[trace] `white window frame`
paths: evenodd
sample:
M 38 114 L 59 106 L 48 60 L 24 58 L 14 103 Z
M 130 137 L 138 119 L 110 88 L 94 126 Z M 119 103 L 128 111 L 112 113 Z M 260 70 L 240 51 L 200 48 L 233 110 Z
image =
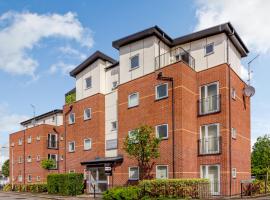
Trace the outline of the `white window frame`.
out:
M 40 155 L 37 155 L 36 160 L 38 163 L 40 160 Z
M 169 128 L 168 124 L 158 124 L 160 125 L 156 125 L 155 128 L 156 137 L 162 140 L 168 139 L 169 135 Z M 167 136 L 165 137 L 160 138 L 159 135 L 158 131 L 158 127 L 163 126 L 165 125 L 167 128 Z
M 19 156 L 18 163 L 21 164 L 23 159 L 22 160 L 22 156 Z
M 200 138 L 201 142 L 203 140 L 202 133 L 202 127 L 205 127 L 205 134 L 208 136 L 205 138 L 209 138 L 208 133 L 208 127 L 211 126 L 216 125 L 217 127 L 217 136 L 216 136 L 218 139 L 218 148 L 217 152 L 215 152 L 209 153 L 208 146 L 209 145 L 206 145 L 206 149 L 205 152 L 207 153 L 201 153 L 201 149 L 199 149 L 200 153 L 203 154 L 207 155 L 209 154 L 213 154 L 220 153 L 220 139 L 219 141 L 220 133 L 220 124 L 218 123 L 213 123 L 211 124 L 205 124 L 200 126 Z
M 68 148 L 68 152 L 73 153 L 71 152 L 75 152 L 75 143 L 76 145 L 75 141 L 72 141 L 67 144 L 69 144 Z M 73 143 L 74 143 L 74 150 L 71 150 L 70 148 L 70 144 Z
M 39 176 L 36 177 L 37 182 L 40 182 L 41 181 L 41 177 Z
M 214 54 L 215 50 L 215 46 L 213 41 L 212 43 L 206 44 L 204 47 L 205 56 L 207 56 L 213 54 Z M 211 45 L 213 46 L 213 51 L 208 53 L 207 52 L 206 50 L 208 46 L 212 46 Z
M 28 157 L 27 155 L 27 161 L 28 163 L 32 162 L 32 158 L 30 154 Z
M 55 156 L 55 162 L 55 167 L 50 168 L 53 169 L 58 169 L 58 154 L 54 154 L 49 153 L 48 155 L 48 159 L 50 159 L 54 160 L 54 159 L 50 158 L 53 156 L 51 155 Z
M 37 142 L 38 141 L 42 140 L 41 139 L 39 135 L 36 137 Z
M 89 76 L 84 79 L 85 90 L 92 88 L 92 83 L 93 79 L 92 81 L 92 76 Z M 87 87 L 87 79 L 90 79 L 91 81 L 91 85 Z
M 18 143 L 18 145 L 22 145 L 22 138 L 19 138 Z
M 233 100 L 236 100 L 236 92 L 235 88 L 232 87 L 231 90 L 231 96 Z
M 234 166 L 234 168 L 232 168 L 232 178 L 235 178 L 233 179 L 237 178 L 237 170 Z
M 128 180 L 139 180 L 140 172 L 139 167 L 137 166 L 130 166 L 129 169 L 129 176 Z M 131 168 L 136 168 L 138 171 L 138 177 L 136 178 L 131 178 Z
M 60 160 L 63 161 L 64 159 L 64 155 L 60 155 Z
M 32 136 L 28 136 L 27 141 L 27 142 L 29 145 L 32 141 Z
M 85 108 L 84 111 L 84 120 L 88 120 L 92 118 L 92 109 L 90 108 Z M 90 117 L 88 118 L 86 114 L 86 112 L 88 109 L 90 113 Z
M 130 71 L 131 71 L 140 67 L 140 56 L 141 55 L 137 54 L 130 57 Z M 132 59 L 136 57 L 138 57 L 138 66 L 136 66 L 132 67 Z
M 221 181 L 220 176 L 220 165 L 218 164 L 211 164 L 209 165 L 200 165 L 200 178 L 204 178 L 203 175 L 203 166 L 206 166 L 207 170 L 206 171 L 206 177 L 208 177 L 208 173 L 209 169 L 208 171 L 209 166 L 216 166 L 218 169 L 218 184 L 219 182 L 218 187 L 218 192 L 211 193 L 214 195 L 219 195 L 220 193 L 220 188 L 221 190 L 220 185 L 220 179 Z
M 28 182 L 32 182 L 32 175 L 30 174 L 28 174 L 27 179 Z M 30 177 L 31 177 L 31 178 L 30 179 Z
M 133 93 L 128 95 L 128 108 L 130 108 L 135 107 L 139 105 L 139 92 L 135 92 Z M 137 104 L 133 105 L 130 105 L 130 97 L 133 95 L 137 95 Z
M 88 138 L 84 139 L 84 149 L 85 151 L 93 149 L 92 148 L 92 139 L 91 138 Z M 85 143 L 88 139 L 90 142 L 90 147 L 88 148 L 86 148 L 86 143 Z
M 117 121 L 112 121 L 111 124 L 111 131 L 115 131 L 118 130 L 118 125 Z M 115 123 L 115 127 L 113 127 L 113 123 Z
M 232 127 L 231 130 L 231 135 L 232 139 L 236 139 L 237 137 L 237 132 L 236 128 Z
M 22 179 L 22 175 L 18 175 L 18 182 L 22 182 L 23 180 Z
M 69 115 L 69 124 L 74 124 L 76 120 L 75 119 L 75 113 L 73 112 L 72 111 Z M 71 119 L 71 115 L 74 115 L 74 121 L 72 123 Z
M 161 179 L 163 178 L 159 178 L 158 175 L 158 167 L 166 167 L 167 168 L 167 172 L 166 176 L 168 177 L 162 179 L 168 179 L 169 177 L 169 169 L 168 165 L 156 165 L 156 179 Z
M 155 86 L 155 98 L 156 100 L 160 100 L 168 97 L 168 83 L 161 83 L 163 84 L 159 84 Z M 163 85 L 166 85 L 166 96 L 160 97 L 158 97 L 158 87 Z

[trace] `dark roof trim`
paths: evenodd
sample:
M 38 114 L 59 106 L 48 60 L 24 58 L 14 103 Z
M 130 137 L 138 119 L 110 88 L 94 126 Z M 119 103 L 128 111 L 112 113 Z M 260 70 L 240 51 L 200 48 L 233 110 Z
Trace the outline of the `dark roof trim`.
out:
M 149 37 L 153 35 L 157 36 L 157 37 L 170 47 L 190 42 L 204 38 L 222 33 L 224 33 L 229 37 L 231 41 L 235 46 L 236 48 L 240 53 L 242 57 L 246 57 L 249 52 L 248 48 L 245 45 L 238 34 L 233 27 L 230 22 L 229 22 L 222 24 L 206 29 L 196 32 L 180 37 L 173 39 L 172 39 L 163 31 L 157 26 L 152 27 L 142 31 L 123 38 L 115 41 L 111 44 L 114 48 L 119 49 L 120 47 L 139 40 Z
M 105 68 L 107 70 L 108 70 L 115 67 L 119 65 L 119 61 Z
M 165 33 L 162 29 L 157 26 L 155 26 L 144 30 L 128 36 L 112 42 L 112 46 L 117 49 L 119 50 L 120 47 L 130 43 L 135 42 L 142 39 L 155 35 L 156 36 L 160 39 L 166 44 L 170 46 L 173 41 L 171 37 Z
M 101 52 L 99 51 L 97 51 L 90 56 L 83 62 L 78 66 L 70 72 L 70 74 L 72 77 L 76 77 L 75 76 L 86 68 L 97 60 L 100 59 L 106 61 L 107 61 L 113 64 L 117 61 Z
M 97 159 L 83 162 L 81 162 L 81 165 L 93 165 L 108 164 L 112 164 L 119 163 L 123 162 L 123 156 L 119 156 L 115 157 L 101 158 Z
M 66 96 L 70 95 L 71 94 L 76 93 L 76 88 L 71 89 L 73 90 L 68 91 L 65 95 Z
M 53 110 L 49 112 L 43 114 L 27 120 L 20 123 L 22 125 L 26 125 L 30 123 L 34 120 L 39 120 L 46 117 L 56 114 L 61 113 L 63 113 L 63 110 L 59 109 L 55 109 L 57 110 Z

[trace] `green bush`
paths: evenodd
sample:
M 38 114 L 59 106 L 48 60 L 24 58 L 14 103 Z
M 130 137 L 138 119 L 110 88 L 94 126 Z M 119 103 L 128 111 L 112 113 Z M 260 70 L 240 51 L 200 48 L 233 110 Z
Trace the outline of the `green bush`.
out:
M 8 192 L 12 190 L 12 185 L 11 184 L 7 184 L 3 187 L 3 191 Z
M 66 104 L 70 104 L 76 101 L 76 93 L 74 92 L 75 93 L 71 93 L 65 97 L 65 100 Z
M 83 174 L 79 173 L 72 173 L 68 174 L 51 174 L 47 176 L 47 180 L 48 192 L 50 194 L 72 195 L 78 195 L 83 193 L 84 185 Z
M 103 195 L 103 199 L 106 200 L 129 200 L 142 199 L 140 198 L 141 193 L 140 188 L 136 186 L 129 186 L 127 187 L 119 187 L 113 188 L 104 192 Z
M 41 184 L 29 184 L 25 185 L 21 184 L 15 184 L 14 186 L 14 190 L 18 192 L 25 192 L 40 193 L 47 192 L 47 184 L 43 183 L 39 183 Z M 6 191 L 11 191 L 12 189 L 12 188 L 11 184 L 6 184 L 8 185 L 5 185 L 3 190 Z

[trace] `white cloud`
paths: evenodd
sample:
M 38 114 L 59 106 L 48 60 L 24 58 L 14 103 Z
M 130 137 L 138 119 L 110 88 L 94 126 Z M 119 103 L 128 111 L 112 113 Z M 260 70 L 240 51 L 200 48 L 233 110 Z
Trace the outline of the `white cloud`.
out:
M 59 61 L 59 62 L 52 65 L 51 66 L 49 70 L 50 75 L 51 74 L 54 74 L 59 71 L 63 74 L 61 75 L 68 75 L 71 70 L 75 68 L 75 65 L 64 63 L 63 61 Z
M 39 64 L 38 61 L 31 57 L 31 50 L 36 46 L 40 44 L 41 40 L 50 37 L 63 38 L 76 41 L 81 45 L 89 48 L 93 46 L 93 41 L 90 30 L 82 26 L 76 15 L 76 14 L 69 12 L 65 14 L 40 14 L 28 12 L 24 12 L 20 13 L 16 12 L 8 12 L 0 15 L 0 69 L 12 74 L 23 75 L 28 75 L 35 76 L 35 71 Z
M 78 58 L 80 60 L 84 60 L 86 58 L 86 54 L 83 53 L 78 50 L 73 48 L 69 46 L 62 46 L 64 47 L 60 47 L 59 50 L 61 52 L 66 55 L 76 58 Z
M 216 25 L 222 23 L 230 21 L 234 26 L 245 42 L 246 42 L 250 49 L 254 50 L 260 53 L 266 53 L 270 51 L 270 22 L 269 18 L 270 2 L 269 0 L 237 0 L 239 1 L 231 0 L 197 0 L 196 2 L 197 8 L 196 15 L 198 22 L 195 29 L 198 30 Z

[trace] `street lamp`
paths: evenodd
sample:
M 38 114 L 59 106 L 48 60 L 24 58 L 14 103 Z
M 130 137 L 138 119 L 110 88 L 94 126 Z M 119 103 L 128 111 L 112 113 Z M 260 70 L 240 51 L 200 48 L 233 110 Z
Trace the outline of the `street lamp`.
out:
M 11 159 L 12 157 L 11 162 L 11 167 L 12 175 L 11 179 L 12 189 L 14 188 L 13 177 L 14 177 L 13 173 L 14 175 L 13 171 L 14 173 L 14 165 L 13 167 L 14 163 L 14 155 L 13 157 L 14 154 L 13 147 L 11 153 Z M 9 149 L 9 147 L 3 146 L 2 145 L 1 149 Z

